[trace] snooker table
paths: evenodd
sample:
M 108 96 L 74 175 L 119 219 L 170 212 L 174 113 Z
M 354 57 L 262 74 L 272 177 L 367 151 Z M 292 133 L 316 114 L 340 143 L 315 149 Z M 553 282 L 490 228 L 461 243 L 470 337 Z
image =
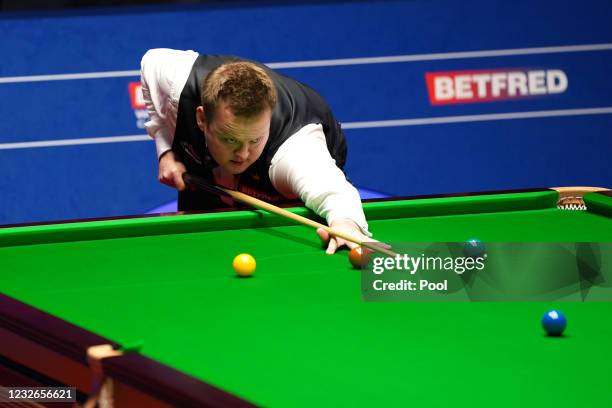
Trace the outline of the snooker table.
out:
M 359 271 L 351 268 L 345 251 L 326 256 L 313 230 L 277 216 L 254 210 L 84 221 L 0 228 L 0 349 L 2 386 L 21 385 L 25 378 L 44 384 L 73 386 L 87 395 L 92 377 L 86 356 L 89 346 L 140 344 L 139 350 L 100 360 L 106 378 L 112 380 L 115 406 L 126 407 L 266 406 L 279 407 L 349 406 L 557 406 L 612 406 L 609 377 L 612 360 L 612 302 L 363 302 Z M 612 242 L 612 194 L 608 191 L 584 194 L 587 211 L 558 210 L 559 192 L 551 189 L 535 190 L 402 199 L 364 202 L 364 210 L 376 239 L 389 242 L 461 242 L 475 235 L 484 241 L 531 242 Z M 538 322 L 544 311 L 558 306 L 569 319 L 566 335 L 557 339 L 545 336 Z M 231 268 L 232 258 L 241 251 L 253 254 L 258 266 L 253 278 L 237 278 Z M 292 208 L 298 215 L 313 216 L 306 208 Z

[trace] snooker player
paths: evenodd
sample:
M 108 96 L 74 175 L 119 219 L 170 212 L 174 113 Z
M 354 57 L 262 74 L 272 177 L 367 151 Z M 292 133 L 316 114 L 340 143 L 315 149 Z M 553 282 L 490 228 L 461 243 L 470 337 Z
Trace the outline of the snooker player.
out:
M 195 52 L 166 49 L 151 49 L 142 57 L 141 74 L 143 95 L 150 119 L 145 125 L 148 133 L 155 140 L 159 167 L 158 178 L 160 182 L 178 190 L 178 209 L 182 211 L 214 209 L 233 206 L 231 199 L 206 192 L 187 189 L 181 177 L 187 171 L 203 177 L 216 184 L 245 193 L 271 203 L 299 198 L 311 209 L 326 220 L 329 226 L 362 240 L 371 240 L 358 192 L 348 181 L 342 169 L 346 160 L 346 142 L 342 131 L 323 98 L 309 87 L 257 63 L 230 56 L 202 55 Z M 317 232 L 322 241 L 327 242 L 327 253 L 331 254 L 344 245 L 353 248 L 358 245 L 330 235 L 320 228 Z

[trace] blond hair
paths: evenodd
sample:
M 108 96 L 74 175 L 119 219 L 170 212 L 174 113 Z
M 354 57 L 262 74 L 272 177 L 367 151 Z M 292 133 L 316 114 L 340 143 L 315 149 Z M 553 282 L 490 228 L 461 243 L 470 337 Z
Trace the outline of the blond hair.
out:
M 209 122 L 213 119 L 213 114 L 219 103 L 223 100 L 227 101 L 234 115 L 244 117 L 251 117 L 259 114 L 267 108 L 274 109 L 277 99 L 276 89 L 273 82 L 264 69 L 250 62 L 233 62 L 223 64 L 209 72 L 202 85 L 201 100 L 206 117 Z

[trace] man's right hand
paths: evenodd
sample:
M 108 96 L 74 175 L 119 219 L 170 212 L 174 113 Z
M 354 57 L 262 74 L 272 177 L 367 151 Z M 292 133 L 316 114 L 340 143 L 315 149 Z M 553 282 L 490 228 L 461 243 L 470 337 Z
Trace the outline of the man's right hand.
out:
M 159 165 L 158 180 L 165 185 L 175 188 L 180 191 L 185 190 L 185 185 L 182 176 L 186 171 L 185 165 L 181 162 L 177 160 L 173 152 L 171 150 L 163 153 L 159 161 Z

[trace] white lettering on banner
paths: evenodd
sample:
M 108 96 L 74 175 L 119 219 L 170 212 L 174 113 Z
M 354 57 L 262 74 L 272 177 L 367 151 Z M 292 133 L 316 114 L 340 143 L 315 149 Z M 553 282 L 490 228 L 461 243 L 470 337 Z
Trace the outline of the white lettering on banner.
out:
M 454 95 L 453 90 L 453 82 L 451 78 L 445 77 L 435 77 L 434 80 L 435 88 L 434 86 L 435 92 L 435 100 L 448 100 L 452 99 Z
M 559 94 L 565 92 L 568 87 L 568 78 L 564 71 L 556 69 L 548 70 L 517 70 L 507 71 L 503 70 L 481 71 L 465 71 L 426 73 L 426 79 L 431 105 L 476 102 L 485 102 L 551 94 Z
M 567 90 L 568 84 L 568 80 L 566 75 L 563 71 L 559 70 L 547 70 L 547 78 L 546 83 L 547 81 L 548 89 L 549 93 L 563 93 Z

